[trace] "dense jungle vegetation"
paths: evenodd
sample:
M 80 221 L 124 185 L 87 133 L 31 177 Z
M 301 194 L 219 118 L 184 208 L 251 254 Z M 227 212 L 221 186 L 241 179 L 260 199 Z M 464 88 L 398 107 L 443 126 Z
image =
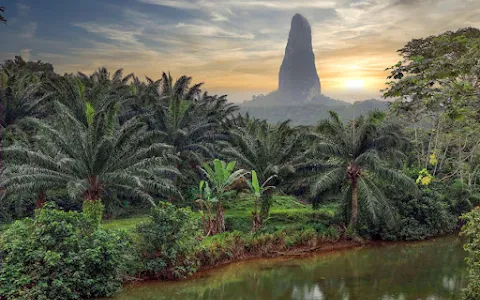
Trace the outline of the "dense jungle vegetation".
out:
M 143 81 L 135 75 L 101 68 L 92 74 L 57 74 L 49 63 L 25 61 L 20 57 L 4 62 L 0 70 L 1 178 L 0 299 L 74 299 L 112 295 L 126 281 L 138 278 L 178 279 L 187 277 L 199 269 L 254 254 L 267 255 L 300 247 L 312 249 L 323 243 L 344 240 L 419 240 L 455 232 L 463 225 L 470 265 L 470 284 L 464 295 L 466 299 L 479 299 L 480 211 L 480 175 L 480 30 L 468 28 L 412 41 L 399 51 L 402 61 L 391 67 L 385 97 L 394 99 L 387 111 L 372 111 L 353 120 L 342 120 L 333 112 L 315 126 L 293 126 L 288 122 L 273 124 L 238 113 L 238 108 L 224 96 L 210 95 L 186 75 L 176 79 L 166 72 L 158 80 L 147 78 Z

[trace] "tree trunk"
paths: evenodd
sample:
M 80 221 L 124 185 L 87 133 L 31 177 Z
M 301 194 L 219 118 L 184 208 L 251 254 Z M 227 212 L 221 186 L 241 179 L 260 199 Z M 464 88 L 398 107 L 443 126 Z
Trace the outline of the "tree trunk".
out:
M 351 211 L 351 215 L 349 227 L 353 230 L 355 227 L 357 221 L 358 215 L 358 179 L 361 175 L 361 170 L 359 166 L 357 165 L 352 161 L 348 164 L 347 171 L 348 177 L 352 188 Z
M 217 207 L 216 218 L 215 217 L 217 227 L 216 232 L 217 233 L 221 233 L 225 232 L 225 225 L 224 214 L 224 210 L 222 205 L 220 201 Z
M 351 216 L 349 228 L 353 229 L 355 228 L 358 216 L 358 190 L 357 183 L 355 182 L 353 183 L 352 184 L 352 191 Z
M 46 195 L 44 191 L 42 190 L 37 193 L 36 206 L 36 208 L 42 208 L 46 202 Z
M 252 232 L 255 232 L 259 230 L 262 224 L 261 219 L 258 213 L 256 212 L 252 212 L 253 218 L 253 223 Z
M 259 228 L 260 229 L 262 221 L 258 212 L 258 203 L 259 199 L 255 197 L 254 207 L 254 211 L 252 212 L 253 218 L 253 223 L 252 232 L 256 232 Z

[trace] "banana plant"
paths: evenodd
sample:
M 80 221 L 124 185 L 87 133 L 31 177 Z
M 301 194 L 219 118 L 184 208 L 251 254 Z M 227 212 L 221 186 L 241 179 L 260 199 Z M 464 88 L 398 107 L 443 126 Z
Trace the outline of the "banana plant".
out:
M 276 187 L 268 185 L 269 181 L 275 178 L 275 175 L 271 176 L 260 185 L 256 171 L 252 169 L 251 174 L 251 179 L 248 183 L 252 192 L 254 196 L 254 210 L 252 211 L 253 219 L 253 226 L 252 231 L 255 232 L 260 228 L 262 224 L 262 220 L 258 212 L 258 207 L 260 204 L 262 198 L 268 190 L 274 189 Z
M 213 214 L 215 205 L 218 203 L 218 199 L 214 196 L 210 187 L 208 183 L 203 180 L 199 184 L 199 197 L 196 201 L 199 205 L 202 212 L 202 221 L 204 234 L 207 236 L 215 234 L 216 229 L 215 226 L 215 218 Z
M 208 163 L 203 163 L 203 168 L 199 168 L 205 176 L 211 190 L 212 195 L 217 199 L 215 220 L 216 224 L 216 233 L 221 233 L 225 231 L 224 212 L 222 201 L 230 191 L 231 186 L 240 179 L 244 178 L 247 173 L 245 170 L 241 169 L 235 171 L 236 162 L 234 161 L 227 163 L 216 158 L 213 162 L 213 169 Z

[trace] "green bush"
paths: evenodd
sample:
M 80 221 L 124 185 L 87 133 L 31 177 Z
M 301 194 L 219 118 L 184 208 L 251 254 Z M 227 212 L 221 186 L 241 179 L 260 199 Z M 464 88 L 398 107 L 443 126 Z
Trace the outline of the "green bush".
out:
M 174 279 L 183 278 L 196 272 L 199 265 L 194 253 L 195 247 L 199 233 L 199 220 L 193 214 L 189 208 L 176 208 L 173 204 L 161 202 L 158 207 L 152 209 L 150 217 L 148 221 L 137 226 L 138 246 L 142 268 L 141 273 L 146 276 L 164 279 Z
M 101 200 L 94 200 L 96 201 L 90 200 L 85 200 L 84 202 L 83 200 L 82 212 L 90 217 L 95 223 L 99 225 L 101 223 L 103 216 L 104 209 L 104 205 L 102 204 Z
M 127 256 L 130 252 L 128 236 L 122 232 L 108 231 L 98 228 L 92 220 L 86 214 L 75 212 L 65 212 L 57 209 L 53 203 L 47 203 L 44 208 L 36 211 L 34 219 L 27 219 L 15 222 L 9 229 L 4 232 L 0 255 L 4 258 L 0 272 L 0 296 L 9 299 L 75 299 L 108 296 L 121 288 L 123 270 L 129 260 Z
M 302 225 L 301 227 L 287 228 L 270 232 L 263 231 L 254 233 L 245 233 L 237 231 L 224 233 L 205 238 L 202 242 L 198 250 L 196 255 L 201 262 L 202 266 L 214 266 L 220 263 L 233 260 L 244 257 L 248 254 L 260 255 L 263 256 L 274 255 L 281 251 L 285 251 L 297 246 L 315 247 L 320 242 L 331 242 L 340 239 L 340 232 L 334 227 L 329 227 L 320 232 L 314 228 L 307 225 Z
M 473 211 L 462 216 L 462 219 L 465 223 L 462 229 L 462 235 L 466 237 L 464 248 L 468 254 L 467 262 L 468 268 L 468 275 L 469 283 L 467 287 L 463 292 L 463 300 L 471 300 L 480 299 L 480 208 L 476 207 Z
M 433 185 L 421 190 L 421 194 L 418 198 L 391 191 L 387 194 L 392 195 L 392 203 L 394 204 L 391 211 L 391 215 L 387 214 L 379 216 L 377 220 L 372 220 L 362 217 L 357 230 L 360 235 L 371 239 L 394 240 L 422 240 L 431 237 L 448 234 L 454 232 L 458 227 L 458 220 L 453 207 L 453 203 L 458 203 L 458 201 L 453 202 L 442 193 L 445 191 L 437 191 Z

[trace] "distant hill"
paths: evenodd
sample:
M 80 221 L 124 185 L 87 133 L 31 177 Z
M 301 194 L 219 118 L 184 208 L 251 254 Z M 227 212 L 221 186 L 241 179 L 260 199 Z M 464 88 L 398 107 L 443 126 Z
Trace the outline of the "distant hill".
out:
M 291 120 L 291 125 L 313 125 L 322 119 L 328 118 L 328 112 L 331 110 L 338 113 L 342 120 L 349 120 L 365 114 L 374 109 L 385 111 L 388 107 L 389 102 L 372 99 L 353 103 L 354 104 L 332 99 L 327 97 L 320 102 L 314 101 L 299 105 L 268 105 L 268 101 L 248 101 L 240 105 L 241 112 L 247 113 L 251 116 L 262 119 L 266 119 L 268 122 L 275 123 L 287 120 Z

